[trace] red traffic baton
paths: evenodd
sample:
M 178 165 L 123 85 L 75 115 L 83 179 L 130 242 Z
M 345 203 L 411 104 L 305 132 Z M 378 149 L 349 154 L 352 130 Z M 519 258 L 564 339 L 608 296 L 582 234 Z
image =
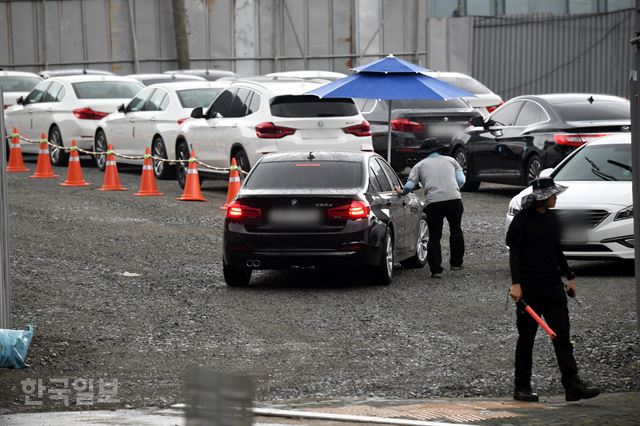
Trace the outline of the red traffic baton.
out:
M 552 339 L 556 338 L 556 334 L 542 319 L 524 300 L 525 299 L 520 299 L 520 303 L 524 306 L 524 310 L 540 325 L 549 336 Z

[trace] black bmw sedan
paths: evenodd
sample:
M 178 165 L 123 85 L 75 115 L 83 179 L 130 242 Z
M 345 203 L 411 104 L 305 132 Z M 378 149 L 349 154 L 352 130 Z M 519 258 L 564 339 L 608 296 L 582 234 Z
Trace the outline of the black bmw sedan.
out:
M 462 167 L 467 178 L 462 190 L 476 191 L 481 182 L 489 182 L 519 185 L 528 185 L 543 169 L 554 167 L 573 150 L 591 140 L 614 133 L 630 132 L 630 104 L 628 100 L 614 96 L 583 94 L 549 94 L 520 96 L 510 100 L 485 119 L 479 118 L 472 119 L 469 127 L 452 141 L 452 155 Z
M 302 153 L 293 152 L 268 155 L 258 161 L 246 178 L 236 198 L 228 206 L 224 225 L 223 248 L 223 269 L 226 283 L 231 286 L 244 286 L 249 284 L 253 270 L 347 266 L 365 269 L 372 283 L 387 285 L 392 281 L 394 264 L 398 262 L 409 268 L 420 268 L 425 265 L 428 234 L 422 203 L 414 194 L 399 196 L 392 188 L 401 184 L 398 177 L 385 160 L 375 153 L 320 152 Z

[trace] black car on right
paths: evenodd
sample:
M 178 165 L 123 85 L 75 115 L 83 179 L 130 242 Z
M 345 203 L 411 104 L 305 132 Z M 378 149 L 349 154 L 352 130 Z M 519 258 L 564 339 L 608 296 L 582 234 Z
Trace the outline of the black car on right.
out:
M 545 168 L 554 167 L 572 151 L 590 140 L 611 134 L 630 131 L 630 104 L 628 100 L 616 96 L 573 93 L 528 95 L 511 99 L 486 118 L 478 117 L 471 119 L 470 126 L 454 138 L 451 145 L 451 154 L 463 168 L 467 181 L 461 190 L 476 191 L 482 182 L 527 185 Z

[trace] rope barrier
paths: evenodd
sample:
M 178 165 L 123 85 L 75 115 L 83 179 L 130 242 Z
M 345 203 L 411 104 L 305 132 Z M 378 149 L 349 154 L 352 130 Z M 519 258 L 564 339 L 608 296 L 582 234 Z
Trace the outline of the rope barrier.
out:
M 118 153 L 114 151 L 92 151 L 83 149 L 76 147 L 75 149 L 82 154 L 94 156 L 104 155 L 108 155 L 112 154 L 118 157 L 131 160 L 142 160 L 149 158 L 158 162 L 169 163 L 170 165 L 179 164 L 187 164 L 190 162 L 194 162 L 203 168 L 214 171 L 223 172 L 229 172 L 234 169 L 233 167 L 223 168 L 214 166 L 204 163 L 197 159 L 193 160 L 190 159 L 182 160 L 177 159 L 171 160 L 151 155 L 131 156 Z M 12 133 L 11 136 L 7 136 L 7 139 L 18 137 L 22 141 L 32 144 L 36 144 L 45 143 L 51 147 L 56 149 L 60 149 L 68 152 L 74 149 L 73 147 L 62 147 L 53 143 L 46 139 L 36 140 L 29 139 L 17 134 Z M 236 168 L 242 175 L 246 175 L 249 173 L 236 167 Z

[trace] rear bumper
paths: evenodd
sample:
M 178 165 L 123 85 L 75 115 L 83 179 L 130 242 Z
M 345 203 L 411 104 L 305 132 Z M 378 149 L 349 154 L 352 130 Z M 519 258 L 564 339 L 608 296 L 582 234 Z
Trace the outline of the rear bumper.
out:
M 368 246 L 356 251 L 321 251 L 317 250 L 283 251 L 260 251 L 242 252 L 230 250 L 225 247 L 224 253 L 225 263 L 232 266 L 245 267 L 256 270 L 263 269 L 287 269 L 317 267 L 325 267 L 348 266 L 356 267 L 361 266 L 372 266 L 376 264 L 380 256 L 380 248 Z

